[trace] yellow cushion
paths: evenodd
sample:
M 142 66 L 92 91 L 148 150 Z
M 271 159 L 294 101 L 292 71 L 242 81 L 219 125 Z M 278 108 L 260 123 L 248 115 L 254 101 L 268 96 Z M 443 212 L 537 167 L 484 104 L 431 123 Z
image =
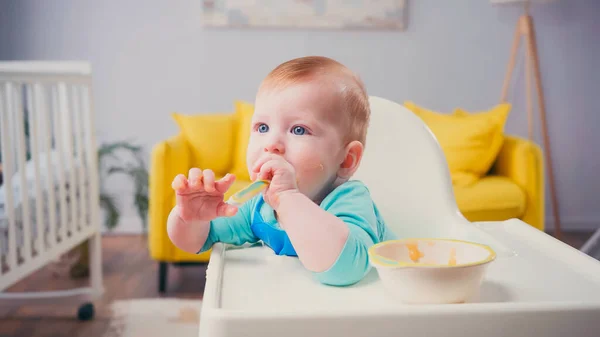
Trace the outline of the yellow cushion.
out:
M 457 204 L 461 212 L 469 221 L 500 221 L 515 218 L 519 218 L 524 214 L 527 204 L 527 197 L 524 191 L 513 181 L 509 178 L 500 176 L 487 176 L 480 179 L 476 182 L 468 186 L 454 186 L 454 192 Z
M 218 175 L 223 175 L 229 170 L 232 164 L 232 160 L 235 129 L 235 115 L 230 113 L 216 114 L 203 114 L 187 115 L 176 113 L 172 113 L 172 117 L 176 122 L 180 129 L 182 134 L 192 150 L 192 166 L 198 167 L 202 169 L 212 169 Z
M 237 180 L 250 180 L 246 160 L 247 147 L 251 131 L 251 121 L 254 111 L 254 105 L 248 102 L 237 100 L 239 101 L 235 101 L 235 113 L 237 125 L 237 131 L 234 139 L 235 143 L 232 166 L 230 172 L 236 176 Z
M 504 138 L 504 126 L 512 105 L 506 103 L 500 104 L 487 111 L 473 113 L 457 108 L 453 114 L 445 114 L 427 109 L 408 101 L 403 104 L 422 119 L 436 137 L 444 153 L 449 166 L 453 184 L 466 186 L 475 182 L 489 171 L 497 156 L 502 146 Z

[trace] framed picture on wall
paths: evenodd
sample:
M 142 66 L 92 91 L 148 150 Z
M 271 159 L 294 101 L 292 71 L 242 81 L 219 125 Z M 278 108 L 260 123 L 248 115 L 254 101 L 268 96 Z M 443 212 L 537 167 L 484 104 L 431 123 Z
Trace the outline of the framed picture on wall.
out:
M 406 22 L 406 0 L 266 0 L 201 0 L 203 5 L 202 22 L 205 27 L 266 27 L 336 29 L 370 29 L 393 30 L 404 30 Z

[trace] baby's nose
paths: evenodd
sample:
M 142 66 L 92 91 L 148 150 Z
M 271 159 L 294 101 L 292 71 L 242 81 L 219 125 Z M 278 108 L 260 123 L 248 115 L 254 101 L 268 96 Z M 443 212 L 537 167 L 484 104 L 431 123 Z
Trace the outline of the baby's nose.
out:
M 283 144 L 284 143 L 278 142 L 271 142 L 273 143 L 269 143 L 264 149 L 265 152 L 273 153 L 278 154 L 282 154 L 285 152 L 285 148 Z

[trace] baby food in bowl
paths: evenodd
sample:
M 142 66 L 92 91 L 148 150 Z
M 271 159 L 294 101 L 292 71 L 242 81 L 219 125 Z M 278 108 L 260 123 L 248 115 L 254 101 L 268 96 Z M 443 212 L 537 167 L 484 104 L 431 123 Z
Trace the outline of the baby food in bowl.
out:
M 496 258 L 496 253 L 488 246 L 471 242 L 448 239 L 406 239 L 386 241 L 372 246 L 369 250 L 370 263 L 375 267 L 385 288 L 403 302 L 414 304 L 464 303 L 478 293 L 488 265 Z

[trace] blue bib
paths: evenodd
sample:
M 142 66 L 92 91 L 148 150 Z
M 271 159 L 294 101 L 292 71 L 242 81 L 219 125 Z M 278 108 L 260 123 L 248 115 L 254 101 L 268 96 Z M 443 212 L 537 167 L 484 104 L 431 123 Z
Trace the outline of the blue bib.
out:
M 292 245 L 286 232 L 280 228 L 277 228 L 265 222 L 260 214 L 260 210 L 264 200 L 262 196 L 260 196 L 257 201 L 254 211 L 251 229 L 256 237 L 260 239 L 275 252 L 276 255 L 298 256 L 297 255 Z

